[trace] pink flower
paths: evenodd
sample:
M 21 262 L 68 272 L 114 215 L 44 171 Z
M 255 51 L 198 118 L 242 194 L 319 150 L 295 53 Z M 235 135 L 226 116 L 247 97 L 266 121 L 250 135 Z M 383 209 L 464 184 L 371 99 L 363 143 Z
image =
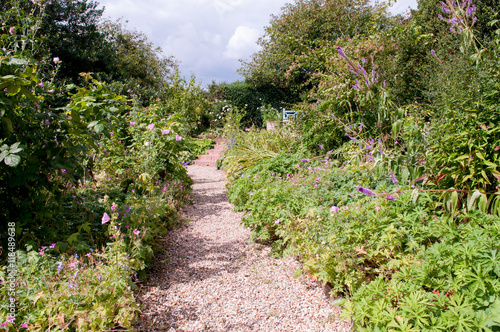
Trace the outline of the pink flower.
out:
M 175 137 L 176 141 L 181 141 L 182 139 L 182 137 L 178 135 L 176 135 L 176 139 Z
M 11 35 L 14 34 L 15 30 L 15 27 L 11 27 L 9 30 L 9 32 Z
M 54 57 L 53 60 L 54 63 L 58 63 L 61 62 L 59 58 L 60 57 Z
M 70 267 L 74 268 L 76 266 L 76 262 L 73 262 L 69 264 L 69 268 Z
M 280 220 L 281 219 L 277 219 L 275 222 L 275 224 L 279 224 Z
M 48 90 L 49 93 L 53 93 L 56 91 L 53 89 Z
M 110 218 L 108 214 L 106 213 L 104 213 L 102 219 L 102 224 L 104 224 L 108 222 L 109 222 Z
M 148 125 L 147 128 L 147 129 L 152 130 L 154 129 L 155 125 L 152 123 Z
M 85 254 L 86 257 L 88 257 L 92 254 L 90 253 Z
M 52 243 L 52 245 L 48 247 L 52 249 L 55 248 L 56 244 L 57 243 Z
M 132 127 L 136 126 L 135 125 L 135 123 L 133 122 L 129 122 L 129 125 Z
M 168 129 L 161 129 L 161 133 L 164 134 L 169 134 L 170 132 L 170 130 Z
M 50 121 L 48 120 L 46 120 L 44 121 L 45 125 L 50 126 Z
M 143 144 L 147 147 L 148 147 L 152 144 L 150 142 L 146 142 Z
M 132 232 L 136 235 L 139 235 L 140 233 L 140 231 L 136 229 Z
M 110 132 L 110 136 L 113 136 L 115 134 L 112 132 Z
M 336 206 L 332 206 L 330 209 L 332 213 L 336 213 L 339 209 L 340 208 Z
M 61 172 L 65 174 L 67 174 L 67 171 L 65 169 L 61 169 Z
M 376 206 L 375 209 L 377 211 L 378 211 L 382 208 L 380 206 Z
M 117 207 L 117 206 L 113 204 L 111 207 L 111 210 L 114 211 Z
M 44 87 L 44 83 L 42 82 L 41 81 L 38 85 L 41 87 Z
M 28 325 L 29 321 L 28 321 L 25 323 L 21 324 L 21 328 L 28 328 Z

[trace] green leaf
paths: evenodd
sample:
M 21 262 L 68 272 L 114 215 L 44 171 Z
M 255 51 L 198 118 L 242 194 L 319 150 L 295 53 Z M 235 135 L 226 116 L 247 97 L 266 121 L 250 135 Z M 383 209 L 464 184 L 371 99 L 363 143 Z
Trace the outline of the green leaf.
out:
M 414 189 L 412 192 L 411 197 L 411 199 L 414 205 L 416 205 L 419 195 L 419 191 L 418 189 Z
M 481 194 L 481 196 L 478 203 L 478 207 L 480 211 L 484 213 L 486 212 L 487 204 L 488 203 L 486 194 Z
M 5 157 L 9 154 L 8 150 L 5 150 L 1 152 L 0 155 L 0 162 L 4 160 Z
M 17 85 L 9 85 L 7 88 L 7 93 L 10 95 L 14 95 L 18 94 L 21 90 L 21 86 Z
M 468 201 L 467 204 L 467 209 L 470 211 L 474 207 L 474 203 L 477 198 L 481 196 L 481 194 L 477 189 L 472 195 Z
M 4 159 L 5 164 L 11 167 L 15 167 L 20 163 L 21 159 L 21 157 L 17 155 L 11 155 L 13 154 L 9 155 Z
M 467 159 L 471 156 L 467 155 L 463 155 L 459 157 L 454 160 L 459 161 L 464 159 Z
M 487 310 L 489 312 L 488 319 L 484 324 L 483 326 L 486 327 L 500 327 L 500 297 L 497 297 L 496 301 L 493 303 L 491 305 Z
M 495 165 L 497 164 L 491 162 L 487 160 L 484 160 L 484 164 L 485 164 L 490 167 L 496 168 L 498 165 Z
M 10 148 L 10 152 L 11 154 L 15 154 L 23 150 L 23 148 L 18 146 L 22 143 L 19 142 L 17 142 L 13 144 Z
M 98 134 L 104 131 L 105 129 L 105 125 L 101 123 L 99 124 L 98 124 L 94 127 L 94 131 Z
M 14 132 L 12 122 L 9 118 L 4 117 L 1 119 L 4 128 L 7 132 L 12 133 Z
M 29 64 L 28 63 L 28 61 L 24 59 L 18 58 L 10 58 L 8 64 L 18 65 L 20 66 Z

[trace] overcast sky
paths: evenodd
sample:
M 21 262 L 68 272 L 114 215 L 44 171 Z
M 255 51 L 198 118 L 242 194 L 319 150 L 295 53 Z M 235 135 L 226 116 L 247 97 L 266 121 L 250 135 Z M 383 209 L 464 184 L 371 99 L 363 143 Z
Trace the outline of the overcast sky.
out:
M 150 41 L 161 48 L 165 56 L 174 56 L 180 63 L 181 75 L 188 78 L 193 74 L 204 87 L 214 80 L 218 83 L 224 82 L 228 83 L 244 79 L 235 72 L 240 66 L 239 58 L 246 60 L 259 49 L 256 41 L 264 32 L 264 27 L 268 25 L 272 14 L 279 15 L 282 6 L 291 0 L 106 0 L 97 0 L 105 9 L 103 17 L 113 20 L 121 18 L 128 21 L 127 28 L 140 31 L 147 35 Z M 416 0 L 398 0 L 392 12 L 402 12 L 410 6 L 416 9 Z

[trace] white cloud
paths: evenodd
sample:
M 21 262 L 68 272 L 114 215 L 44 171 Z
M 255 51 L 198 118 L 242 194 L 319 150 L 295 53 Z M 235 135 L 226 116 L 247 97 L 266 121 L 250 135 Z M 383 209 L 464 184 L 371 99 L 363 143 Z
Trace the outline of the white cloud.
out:
M 260 31 L 256 29 L 246 26 L 238 26 L 227 44 L 226 49 L 224 53 L 224 57 L 231 59 L 238 59 L 245 58 L 255 52 L 259 50 L 259 46 L 256 43 L 260 35 Z

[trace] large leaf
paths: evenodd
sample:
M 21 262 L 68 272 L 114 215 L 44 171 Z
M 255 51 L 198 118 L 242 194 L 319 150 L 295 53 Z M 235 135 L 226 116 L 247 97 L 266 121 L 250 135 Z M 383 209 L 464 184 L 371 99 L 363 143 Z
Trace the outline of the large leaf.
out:
M 20 163 L 21 159 L 21 157 L 17 155 L 11 155 L 13 154 L 9 155 L 4 159 L 5 164 L 11 167 L 15 167 Z

